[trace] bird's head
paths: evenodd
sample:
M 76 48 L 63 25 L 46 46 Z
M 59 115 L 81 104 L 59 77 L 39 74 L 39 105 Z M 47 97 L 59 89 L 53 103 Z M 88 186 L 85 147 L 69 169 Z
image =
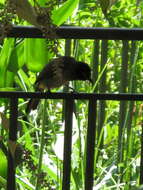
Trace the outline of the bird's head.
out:
M 91 69 L 88 64 L 87 64 L 83 62 L 77 62 L 77 67 L 76 71 L 78 78 L 78 80 L 87 80 L 90 81 L 93 85 L 93 82 L 91 78 Z

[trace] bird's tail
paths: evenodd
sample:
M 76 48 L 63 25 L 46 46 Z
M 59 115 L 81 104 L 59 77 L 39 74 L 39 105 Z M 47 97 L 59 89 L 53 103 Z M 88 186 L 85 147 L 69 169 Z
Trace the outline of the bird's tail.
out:
M 25 123 L 29 122 L 28 119 L 28 115 L 32 109 L 33 110 L 36 109 L 40 101 L 40 99 L 30 99 L 25 110 L 26 114 L 25 113 L 22 117 L 23 121 L 27 122 Z
M 26 109 L 26 113 L 30 113 L 31 110 L 35 110 L 37 107 L 40 101 L 40 99 L 30 99 L 27 105 Z
M 27 114 L 30 113 L 31 110 L 35 110 L 37 107 L 40 101 L 40 99 L 32 98 L 31 98 L 28 103 L 25 111 Z M 35 88 L 36 93 L 37 92 L 41 92 L 44 90 L 40 89 L 37 85 Z

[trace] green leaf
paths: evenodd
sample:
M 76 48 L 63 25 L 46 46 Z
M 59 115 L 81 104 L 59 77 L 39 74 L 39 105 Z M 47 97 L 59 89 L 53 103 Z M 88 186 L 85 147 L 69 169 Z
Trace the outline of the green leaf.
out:
M 22 89 L 25 91 L 31 90 L 32 91 L 33 90 L 31 82 L 29 79 L 29 78 L 25 72 L 21 69 L 20 69 L 17 74 L 19 75 L 15 77 L 16 82 L 21 88 Z
M 7 87 L 3 88 L 0 88 L 0 91 L 18 91 L 18 89 L 13 87 Z
M 0 4 L 4 4 L 5 2 L 5 0 L 0 0 Z
M 0 176 L 4 178 L 6 178 L 7 174 L 7 161 L 6 157 L 0 148 L 0 160 L 1 158 L 0 163 Z
M 24 59 L 27 66 L 30 71 L 36 72 L 40 71 L 47 62 L 48 60 L 48 53 L 46 45 L 46 40 L 44 39 L 25 39 L 24 44 L 24 58 L 26 59 Z
M 10 57 L 8 68 L 9 71 L 16 73 L 24 64 L 24 41 L 23 41 L 17 45 L 13 50 Z
M 67 20 L 69 16 L 72 16 L 74 10 L 75 10 L 79 3 L 79 0 L 70 0 L 66 1 L 63 5 L 64 6 L 62 6 L 58 9 L 57 10 L 53 10 L 52 17 L 53 23 L 59 26 L 60 25 L 63 23 Z
M 5 87 L 13 87 L 13 85 L 15 73 L 7 71 L 6 74 L 6 76 Z
M 2 177 L 0 175 L 0 187 L 2 187 L 6 189 L 6 180 Z
M 5 87 L 7 82 L 8 82 L 9 79 L 7 77 L 7 71 L 11 55 L 12 51 L 13 51 L 15 39 L 9 38 L 10 39 L 5 39 L 3 47 L 0 53 L 0 87 Z
M 46 5 L 47 2 L 48 4 L 47 0 L 38 0 L 39 5 L 43 7 Z
M 13 49 L 13 50 L 10 57 L 8 68 L 9 71 L 13 72 L 17 72 L 18 68 L 18 60 L 17 56 L 18 58 L 16 49 Z

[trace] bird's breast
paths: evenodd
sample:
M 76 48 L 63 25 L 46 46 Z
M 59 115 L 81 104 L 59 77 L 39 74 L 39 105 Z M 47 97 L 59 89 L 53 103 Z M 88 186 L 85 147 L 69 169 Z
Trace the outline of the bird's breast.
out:
M 51 90 L 50 89 L 61 87 L 62 85 L 66 85 L 68 82 L 68 81 L 60 77 L 57 76 L 49 79 L 48 79 L 40 81 L 38 85 L 38 89 L 39 88 L 44 90 L 45 89 Z

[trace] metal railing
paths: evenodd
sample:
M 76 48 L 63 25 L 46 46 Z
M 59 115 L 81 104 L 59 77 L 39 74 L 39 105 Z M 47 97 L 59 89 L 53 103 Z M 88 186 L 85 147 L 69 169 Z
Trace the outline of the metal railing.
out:
M 57 38 L 66 39 L 96 39 L 119 40 L 143 40 L 143 29 L 140 29 L 136 28 L 132 29 L 110 28 L 93 28 L 77 27 L 67 26 L 63 26 L 56 29 Z M 33 27 L 15 26 L 8 34 L 7 37 L 13 37 L 18 38 L 16 37 L 23 38 L 44 38 L 44 37 L 41 31 L 37 28 Z
M 17 131 L 18 109 L 18 98 L 28 98 L 51 99 L 65 99 L 65 120 L 64 143 L 64 150 L 63 173 L 63 181 L 62 190 L 70 190 L 70 184 L 71 162 L 71 156 L 72 134 L 72 117 L 74 100 L 79 99 L 85 99 L 89 101 L 88 108 L 88 117 L 87 140 L 86 165 L 85 180 L 85 190 L 93 190 L 93 182 L 94 160 L 94 155 L 96 132 L 96 106 L 97 100 L 115 100 L 119 101 L 123 100 L 134 101 L 143 101 L 143 94 L 99 94 L 91 93 L 93 94 L 79 93 L 56 93 L 24 92 L 0 92 L 0 98 L 10 98 L 10 120 L 9 141 L 17 141 Z M 129 29 L 107 28 L 90 28 L 72 27 L 64 26 L 57 29 L 57 38 L 72 39 L 99 39 L 122 40 L 143 40 L 143 29 Z M 38 29 L 34 27 L 27 27 L 15 26 L 7 36 L 7 37 L 22 38 L 43 38 L 42 32 Z M 14 158 L 9 149 L 8 157 L 7 190 L 16 190 Z M 140 183 L 143 184 L 143 173 L 142 175 L 143 167 L 143 154 L 141 154 L 140 177 Z M 141 151 L 143 153 L 143 140 L 142 138 Z

